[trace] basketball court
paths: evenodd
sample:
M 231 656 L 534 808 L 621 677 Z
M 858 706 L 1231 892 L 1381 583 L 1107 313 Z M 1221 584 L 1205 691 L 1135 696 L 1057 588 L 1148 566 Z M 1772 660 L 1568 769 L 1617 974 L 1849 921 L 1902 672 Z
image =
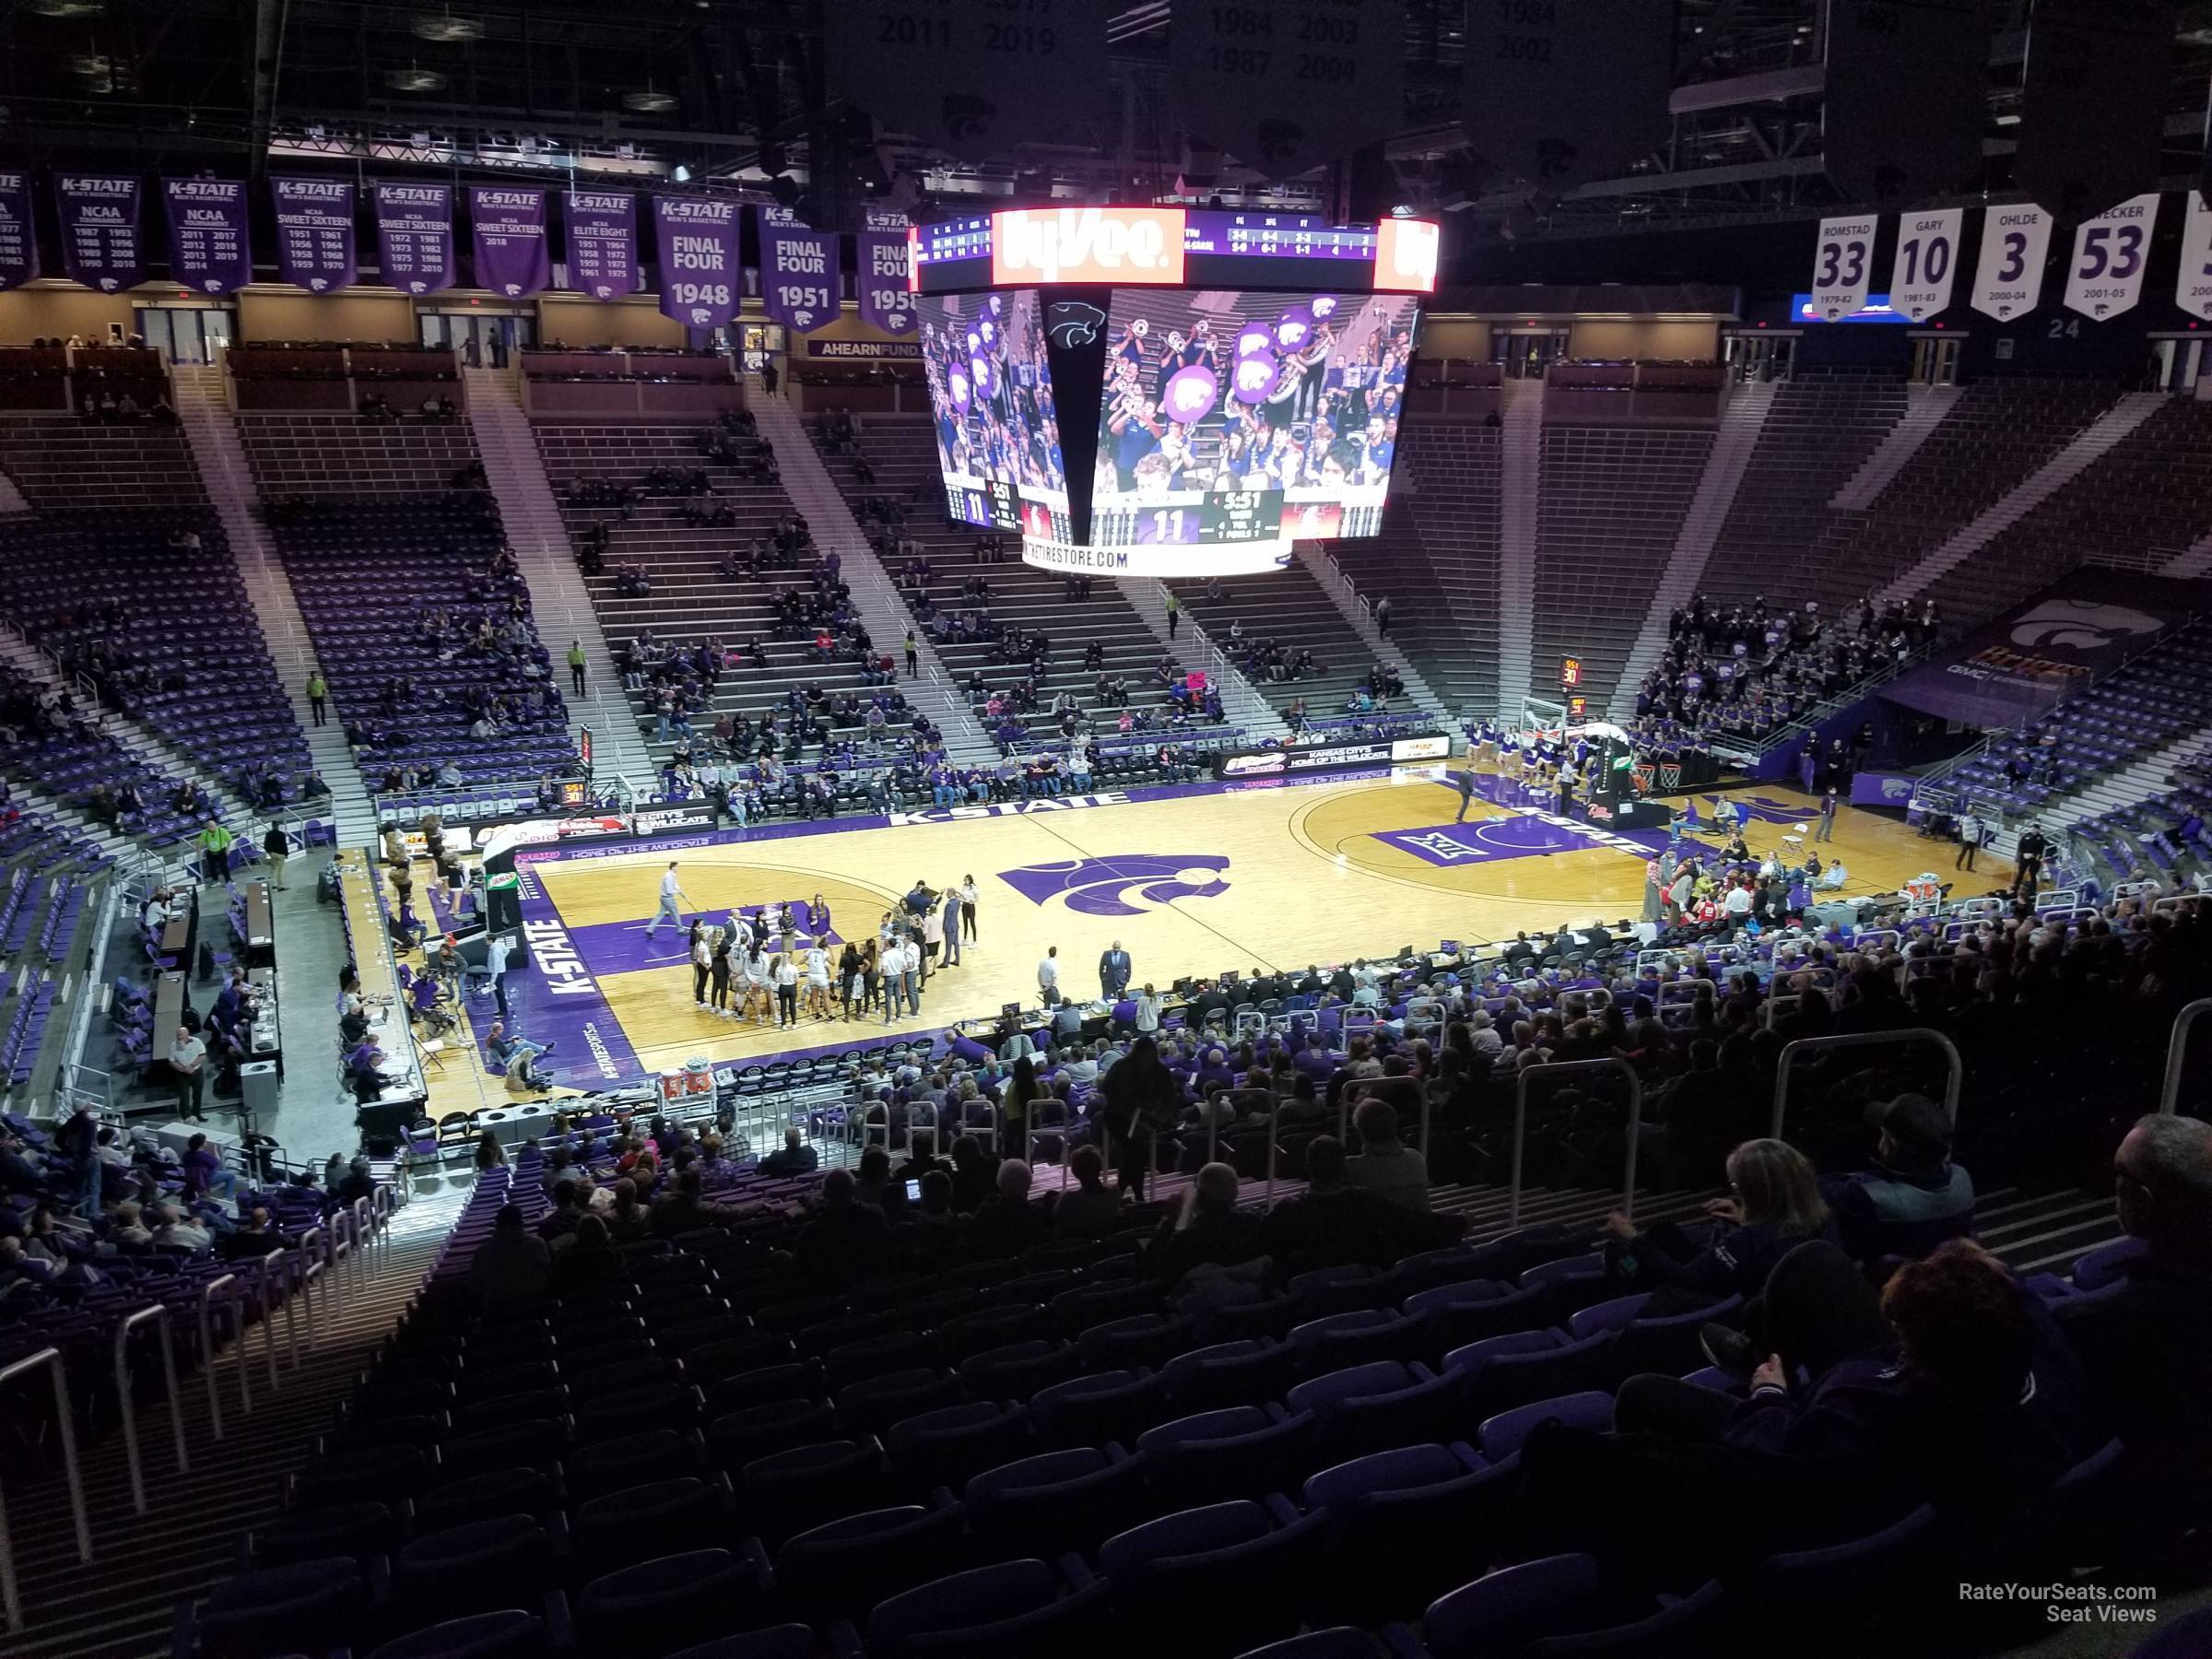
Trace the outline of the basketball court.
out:
M 1641 914 L 1645 862 L 1666 840 L 1663 830 L 1612 833 L 1524 805 L 1518 786 L 1487 776 L 1464 824 L 1454 824 L 1460 796 L 1438 767 L 1300 782 L 1166 788 L 892 815 L 857 827 L 788 825 L 678 837 L 613 853 L 552 847 L 517 856 L 533 970 L 509 982 L 524 1030 L 561 1042 L 554 1062 L 561 1083 L 586 1088 L 705 1058 L 747 1060 L 937 1030 L 1017 1003 L 1036 1005 L 1038 960 L 1057 946 L 1065 993 L 1095 996 L 1098 956 L 1118 938 L 1133 957 L 1136 984 L 1233 970 L 1285 970 L 1455 939 L 1473 943 Z M 683 933 L 669 927 L 649 937 L 660 878 L 672 856 L 693 913 L 720 924 L 733 909 L 824 900 L 835 940 L 867 937 L 917 879 L 936 890 L 971 876 L 978 888 L 979 941 L 965 947 L 963 964 L 931 974 L 919 1015 L 894 1021 L 805 1018 L 796 1029 L 728 1021 L 696 1008 Z M 1824 853 L 1841 856 L 1849 874 L 1845 895 L 1895 890 L 1945 852 L 1898 822 L 1846 808 Z M 1816 806 L 1798 792 L 1755 786 L 1726 792 L 1747 813 L 1746 837 L 1755 855 L 1812 828 Z M 1711 796 L 1700 796 L 1700 830 L 1684 830 L 1689 850 L 1710 851 Z

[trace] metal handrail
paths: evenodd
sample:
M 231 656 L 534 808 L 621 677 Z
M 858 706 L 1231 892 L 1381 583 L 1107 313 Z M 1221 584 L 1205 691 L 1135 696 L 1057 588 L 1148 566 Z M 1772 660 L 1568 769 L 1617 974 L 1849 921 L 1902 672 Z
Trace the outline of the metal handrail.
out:
M 0 1388 L 18 1376 L 42 1367 L 51 1367 L 59 1438 L 61 1441 L 80 1565 L 90 1562 L 94 1555 L 62 1353 L 50 1346 L 0 1369 Z M 24 1624 L 10 1535 L 4 1502 L 0 1502 L 0 1602 L 4 1602 L 9 1633 L 19 1633 Z
M 1617 1071 L 1629 1079 L 1630 1110 L 1625 1153 L 1625 1185 L 1622 1213 L 1632 1220 L 1643 1097 L 1641 1077 L 1628 1061 L 1616 1055 L 1586 1060 L 1547 1063 L 1522 1069 L 1517 1077 L 1512 1150 L 1509 1227 L 1520 1226 L 1529 1077 L 1536 1073 Z
M 2198 1019 L 2212 1010 L 2212 998 L 2192 1001 L 2178 1012 L 2169 1043 L 2159 1111 L 2161 1115 L 2178 1114 L 2183 1066 L 2189 1031 Z
M 324 1240 L 324 1228 L 317 1226 L 306 1230 L 295 1242 L 298 1279 L 300 1297 L 306 1305 L 307 1346 L 312 1352 L 318 1347 L 324 1318 L 323 1304 L 328 1294 L 325 1264 L 318 1249 Z
M 1901 1045 L 1915 1041 L 1928 1041 L 1941 1048 L 1947 1063 L 1944 1106 L 1947 1123 L 1955 1128 L 1963 1074 L 1962 1060 L 1955 1044 L 1945 1033 L 1931 1028 L 1920 1027 L 1887 1031 L 1836 1034 L 1798 1039 L 1785 1045 L 1780 1055 L 1775 1088 L 1775 1101 L 1770 1132 L 1772 1138 L 1782 1138 L 1794 1056 L 1806 1050 L 1826 1050 L 1882 1044 Z
M 244 1352 L 245 1343 L 242 1290 L 235 1275 L 226 1273 L 203 1285 L 199 1300 L 199 1331 L 213 1439 L 219 1441 L 225 1438 L 221 1419 L 215 1347 L 210 1316 L 215 1292 L 228 1288 L 227 1300 L 231 1310 L 235 1327 L 238 1375 L 241 1400 L 241 1416 L 251 1414 L 250 1377 Z
M 118 1328 L 114 1352 L 114 1373 L 135 1512 L 142 1516 L 148 1512 L 127 1359 L 128 1337 L 133 1328 L 150 1319 L 159 1323 L 160 1355 L 180 1473 L 189 1472 L 189 1455 L 175 1367 L 168 1306 L 156 1302 L 128 1314 Z
M 280 1246 L 258 1259 L 259 1281 L 265 1358 L 269 1392 L 273 1394 L 280 1391 L 275 1330 L 276 1303 L 280 1292 L 274 1274 L 286 1273 L 286 1280 L 281 1296 L 286 1316 L 292 1370 L 298 1371 L 299 1358 L 297 1311 L 289 1292 L 287 1251 Z

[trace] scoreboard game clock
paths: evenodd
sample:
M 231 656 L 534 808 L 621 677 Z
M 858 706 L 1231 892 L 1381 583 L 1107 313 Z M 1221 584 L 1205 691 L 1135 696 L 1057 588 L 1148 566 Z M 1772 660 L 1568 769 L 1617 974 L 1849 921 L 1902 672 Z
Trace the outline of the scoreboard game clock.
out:
M 908 274 L 942 473 L 953 517 L 972 525 L 1020 532 L 1025 561 L 1056 571 L 1095 571 L 1131 578 L 1261 572 L 1287 566 L 1293 543 L 1374 535 L 1382 526 L 1419 321 L 1419 295 L 1433 290 L 1438 268 L 1439 228 L 1411 218 L 1347 226 L 1304 215 L 1154 206 L 1015 208 L 911 228 Z

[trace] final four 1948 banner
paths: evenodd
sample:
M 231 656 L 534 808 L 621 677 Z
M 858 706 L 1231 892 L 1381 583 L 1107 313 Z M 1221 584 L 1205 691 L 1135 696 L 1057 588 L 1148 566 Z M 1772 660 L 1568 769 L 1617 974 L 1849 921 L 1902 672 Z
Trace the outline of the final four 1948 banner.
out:
M 726 326 L 735 316 L 742 296 L 738 205 L 735 200 L 681 197 L 654 197 L 653 204 L 658 257 L 661 313 L 688 328 L 704 330 Z

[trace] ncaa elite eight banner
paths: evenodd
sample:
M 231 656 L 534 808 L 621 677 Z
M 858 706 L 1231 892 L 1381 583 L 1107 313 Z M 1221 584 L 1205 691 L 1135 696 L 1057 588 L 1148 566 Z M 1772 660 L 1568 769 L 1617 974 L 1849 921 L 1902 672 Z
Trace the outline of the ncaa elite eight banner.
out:
M 640 286 L 635 196 L 631 194 L 571 190 L 564 193 L 563 205 L 566 231 L 566 286 L 601 301 L 618 299 L 637 291 Z
M 164 179 L 171 276 L 175 282 L 202 293 L 218 295 L 232 293 L 252 280 L 246 188 L 241 181 Z
M 833 236 L 763 222 L 761 226 L 761 293 L 767 315 L 798 334 L 810 334 L 836 320 L 840 312 L 840 276 L 836 257 L 836 241 Z
M 670 319 L 692 329 L 708 330 L 727 325 L 736 312 L 742 293 L 738 218 L 739 206 L 735 200 L 657 196 L 653 202 L 659 270 L 660 312 Z
M 351 285 L 358 273 L 355 219 L 355 190 L 351 181 L 272 177 L 270 188 L 277 237 L 278 267 L 282 281 L 313 293 L 324 293 Z

